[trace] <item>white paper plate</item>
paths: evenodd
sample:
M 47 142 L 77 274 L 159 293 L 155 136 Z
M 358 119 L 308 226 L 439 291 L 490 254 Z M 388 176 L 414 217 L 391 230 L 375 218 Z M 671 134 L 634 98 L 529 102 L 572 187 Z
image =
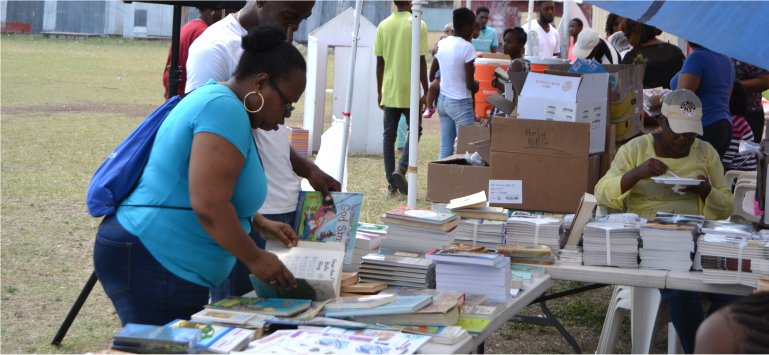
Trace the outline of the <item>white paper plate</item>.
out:
M 652 181 L 653 180 L 658 183 L 672 185 L 699 185 L 703 180 L 688 178 L 662 177 L 657 177 L 652 177 Z

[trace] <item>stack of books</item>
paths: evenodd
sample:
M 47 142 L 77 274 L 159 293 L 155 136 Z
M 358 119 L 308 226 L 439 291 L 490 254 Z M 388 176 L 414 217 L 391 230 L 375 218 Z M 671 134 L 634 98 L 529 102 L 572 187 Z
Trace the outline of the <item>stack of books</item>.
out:
M 391 326 L 395 325 L 400 326 L 452 326 L 456 324 L 460 313 L 459 306 L 463 304 L 465 298 L 463 293 L 454 291 L 443 291 L 431 289 L 418 289 L 395 286 L 384 291 L 379 295 L 387 295 L 395 297 L 406 296 L 428 296 L 432 297 L 432 303 L 416 312 L 407 314 L 380 315 L 356 317 L 356 321 L 372 324 L 383 324 Z
M 642 227 L 640 231 L 641 243 L 641 248 L 639 252 L 640 260 L 640 267 L 647 269 L 657 269 L 675 271 L 689 271 L 693 265 L 693 259 L 695 251 L 695 239 L 697 231 L 697 227 L 686 222 L 680 223 L 660 223 L 658 219 L 649 222 Z
M 291 147 L 295 150 L 297 154 L 306 157 L 310 157 L 309 142 L 309 130 L 300 127 L 290 126 L 286 126 L 287 131 L 288 129 L 288 134 Z
M 191 320 L 196 322 L 229 326 L 234 326 L 242 328 L 253 329 L 260 330 L 264 328 L 266 322 L 274 316 L 272 316 L 240 311 L 233 311 L 217 309 L 206 308 L 201 311 L 191 316 Z
M 357 228 L 355 247 L 352 256 L 352 263 L 344 265 L 344 270 L 348 272 L 358 271 L 362 260 L 363 256 L 374 253 L 375 254 L 379 253 L 379 249 L 384 241 L 387 231 L 387 226 L 378 224 L 360 223 Z
M 361 281 L 369 283 L 382 282 L 392 286 L 400 286 L 420 288 L 434 288 L 435 282 L 435 267 L 431 261 L 424 258 L 393 255 L 370 254 L 362 258 L 361 266 L 358 272 Z
M 510 257 L 511 263 L 530 264 L 551 265 L 555 263 L 555 255 L 552 251 L 549 246 L 543 245 L 533 245 L 529 246 L 515 245 L 499 245 L 496 249 L 498 253 Z
M 426 210 L 410 209 L 399 207 L 387 212 L 382 219 L 387 226 L 387 235 L 382 247 L 390 250 L 406 252 L 422 253 L 434 249 L 447 247 L 454 239 L 456 228 L 459 223 L 459 216 L 449 213 L 445 213 Z
M 213 303 L 205 306 L 205 308 L 217 310 L 244 312 L 263 315 L 274 316 L 289 317 L 297 314 L 311 307 L 311 300 L 299 299 L 289 299 L 249 297 L 230 296 Z
M 609 222 L 591 222 L 587 223 L 583 231 L 583 261 L 584 265 L 604 266 L 613 266 L 625 268 L 638 268 L 638 246 L 639 230 L 637 225 L 632 224 Z
M 136 353 L 174 353 L 183 354 L 196 352 L 196 346 L 201 337 L 201 330 L 197 328 L 181 328 L 142 324 L 128 323 L 117 333 L 113 336 L 111 348 L 120 351 Z
M 473 245 L 477 245 L 489 248 L 493 248 L 500 244 L 504 244 L 505 232 L 505 222 L 493 220 L 475 219 L 467 219 L 463 218 L 460 222 L 454 240 L 461 243 Z
M 201 353 L 211 353 L 226 354 L 235 351 L 243 350 L 255 336 L 255 330 L 249 329 L 241 328 L 189 321 L 185 320 L 177 319 L 165 325 L 165 327 L 176 328 L 181 328 L 200 329 L 201 333 L 200 339 L 196 345 L 196 349 Z
M 703 282 L 718 284 L 740 284 L 751 287 L 758 288 L 761 275 L 769 275 L 769 243 L 765 240 L 755 239 L 754 235 L 735 234 L 731 235 L 721 234 L 705 234 L 698 239 L 698 249 L 702 257 Z
M 508 210 L 500 207 L 489 207 L 484 190 L 471 195 L 453 199 L 445 207 L 454 213 L 464 218 L 504 221 L 508 218 Z
M 468 294 L 480 294 L 493 301 L 506 302 L 511 299 L 512 275 L 510 268 L 510 258 L 496 253 L 484 253 L 444 250 L 434 250 L 424 256 L 436 263 L 436 289 L 440 290 L 457 291 Z
M 526 246 L 539 245 L 546 245 L 555 253 L 559 252 L 561 245 L 561 236 L 560 232 L 561 222 L 561 218 L 556 218 L 556 216 L 514 216 L 507 219 L 506 226 L 506 244 L 511 245 L 522 245 Z
M 414 313 L 430 304 L 432 300 L 431 296 L 405 296 L 383 295 L 372 295 L 374 296 L 350 297 L 346 297 L 333 301 L 326 305 L 325 316 L 332 318 L 360 317 L 364 316 L 383 315 L 406 314 Z

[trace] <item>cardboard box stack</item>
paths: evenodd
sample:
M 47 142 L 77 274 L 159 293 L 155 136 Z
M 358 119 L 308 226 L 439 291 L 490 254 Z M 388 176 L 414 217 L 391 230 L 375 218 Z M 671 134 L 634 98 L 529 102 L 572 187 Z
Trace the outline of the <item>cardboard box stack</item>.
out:
M 472 147 L 471 143 L 486 141 L 490 140 L 490 131 L 488 127 L 480 126 L 459 126 L 456 155 L 428 163 L 428 175 L 427 200 L 435 202 L 448 202 L 452 199 L 482 191 L 488 193 L 488 183 L 490 170 L 489 166 L 471 166 L 464 160 L 464 153 L 472 153 L 483 149 Z

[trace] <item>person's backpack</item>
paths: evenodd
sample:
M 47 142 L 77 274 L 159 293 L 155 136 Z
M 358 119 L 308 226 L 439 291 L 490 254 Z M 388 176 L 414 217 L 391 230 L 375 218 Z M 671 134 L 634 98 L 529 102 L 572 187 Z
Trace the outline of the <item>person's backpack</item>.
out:
M 86 203 L 90 216 L 97 217 L 111 215 L 116 213 L 116 208 L 135 188 L 148 161 L 155 137 L 159 128 L 170 112 L 181 100 L 182 96 L 173 96 L 149 115 L 145 119 L 135 130 L 120 143 L 95 172 L 91 179 L 86 197 Z

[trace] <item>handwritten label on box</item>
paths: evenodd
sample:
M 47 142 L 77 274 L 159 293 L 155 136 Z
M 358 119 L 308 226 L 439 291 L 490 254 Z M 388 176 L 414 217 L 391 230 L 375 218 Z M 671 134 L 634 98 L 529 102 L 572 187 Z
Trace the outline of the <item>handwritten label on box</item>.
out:
M 523 204 L 522 193 L 522 180 L 489 180 L 489 202 L 492 203 L 517 204 Z

